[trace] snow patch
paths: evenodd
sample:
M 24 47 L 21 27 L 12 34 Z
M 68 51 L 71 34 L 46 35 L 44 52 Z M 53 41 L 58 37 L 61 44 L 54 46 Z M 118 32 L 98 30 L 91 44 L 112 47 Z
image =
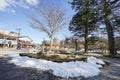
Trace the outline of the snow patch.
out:
M 102 67 L 102 65 L 106 64 L 104 62 L 100 60 L 95 58 L 96 57 L 88 57 L 87 60 L 88 63 L 93 64 L 93 65 L 98 67 Z M 97 64 L 97 65 L 96 66 L 96 64 Z
M 39 69 L 48 70 L 52 70 L 54 75 L 66 78 L 72 77 L 70 78 L 82 76 L 85 77 L 90 77 L 98 75 L 100 71 L 99 68 L 103 66 L 100 65 L 105 63 L 104 62 L 95 58 L 96 57 L 88 57 L 87 62 L 79 61 L 72 62 L 74 61 L 68 62 L 58 63 L 50 61 L 39 59 L 32 58 L 26 57 L 22 57 L 18 55 L 20 54 L 16 54 L 12 55 L 8 55 L 9 57 L 13 57 L 11 58 L 13 59 L 8 62 L 13 63 L 18 66 L 25 67 L 30 67 Z

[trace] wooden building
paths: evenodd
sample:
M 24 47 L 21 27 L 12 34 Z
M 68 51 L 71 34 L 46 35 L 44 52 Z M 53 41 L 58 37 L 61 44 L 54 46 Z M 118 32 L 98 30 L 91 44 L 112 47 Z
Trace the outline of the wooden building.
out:
M 23 48 L 31 48 L 32 46 L 32 42 L 33 42 L 31 38 L 27 36 L 20 36 L 19 41 L 20 47 Z

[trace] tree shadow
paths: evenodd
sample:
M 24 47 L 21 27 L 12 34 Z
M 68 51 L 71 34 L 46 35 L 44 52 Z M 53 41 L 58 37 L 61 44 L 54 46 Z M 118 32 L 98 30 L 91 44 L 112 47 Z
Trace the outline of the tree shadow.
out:
M 8 62 L 9 59 L 7 58 L 0 58 L 0 80 L 56 80 L 57 78 L 57 77 L 53 75 L 53 74 L 48 71 L 44 71 L 31 68 L 23 68 L 15 66 L 15 65 Z

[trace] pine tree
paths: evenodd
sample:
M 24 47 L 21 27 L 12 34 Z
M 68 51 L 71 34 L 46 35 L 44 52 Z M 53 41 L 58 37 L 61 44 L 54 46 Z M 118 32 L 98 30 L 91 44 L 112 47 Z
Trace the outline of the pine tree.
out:
M 73 32 L 73 34 L 74 32 L 76 36 L 77 35 L 82 36 L 80 35 L 84 36 L 85 42 L 84 46 L 85 44 L 85 53 L 89 52 L 88 51 L 88 35 L 92 33 L 91 32 L 95 30 L 97 27 L 97 25 L 96 24 L 99 19 L 98 20 L 97 12 L 98 14 L 97 10 L 98 11 L 96 7 L 94 6 L 98 5 L 96 3 L 97 0 L 73 0 L 71 3 L 73 9 L 75 9 L 76 13 L 73 17 L 71 22 L 70 23 L 69 30 Z
M 119 28 L 120 24 L 119 26 L 120 18 L 119 12 L 120 8 L 120 0 L 101 0 L 97 3 L 99 3 L 100 10 L 98 11 L 100 12 L 99 15 L 100 17 L 101 15 L 101 22 L 102 20 L 104 25 L 105 24 L 108 37 L 109 51 L 110 54 L 112 55 L 116 55 L 117 53 L 115 47 L 115 42 L 114 38 L 115 28 Z

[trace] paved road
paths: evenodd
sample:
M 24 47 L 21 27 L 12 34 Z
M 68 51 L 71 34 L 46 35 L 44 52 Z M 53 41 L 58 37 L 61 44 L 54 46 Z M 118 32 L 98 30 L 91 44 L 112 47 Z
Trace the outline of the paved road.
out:
M 106 60 L 110 62 L 110 66 L 105 66 L 102 70 L 101 68 L 101 72 L 100 75 L 94 77 L 88 78 L 82 78 L 82 77 L 70 79 L 71 78 L 67 79 L 66 79 L 54 76 L 53 74 L 48 71 L 43 71 L 41 70 L 39 71 L 35 69 L 29 68 L 22 68 L 18 67 L 13 64 L 8 63 L 9 58 L 1 57 L 0 58 L 0 80 L 120 80 L 120 59 L 107 58 L 105 57 L 100 56 L 98 57 Z
M 42 71 L 35 70 L 37 69 L 27 68 L 22 68 L 18 67 L 13 64 L 8 63 L 8 58 L 0 58 L 0 80 L 56 80 L 57 76 L 56 78 L 54 75 L 47 71 L 43 71 L 41 70 Z
M 27 47 L 26 49 L 17 50 L 16 48 L 0 48 L 0 56 L 7 55 L 8 54 L 21 53 L 28 52 L 28 51 Z

